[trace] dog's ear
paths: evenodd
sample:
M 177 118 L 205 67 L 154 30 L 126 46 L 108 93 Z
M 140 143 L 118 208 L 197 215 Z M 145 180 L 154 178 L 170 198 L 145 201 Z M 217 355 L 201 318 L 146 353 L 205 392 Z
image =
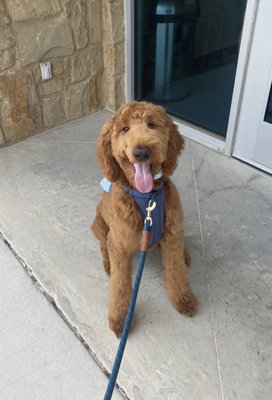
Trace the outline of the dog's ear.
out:
M 112 182 L 116 181 L 120 175 L 120 169 L 116 161 L 113 156 L 112 152 L 111 137 L 114 126 L 115 115 L 107 123 L 102 126 L 97 144 L 96 151 L 98 161 L 107 179 Z
M 177 161 L 178 157 L 183 149 L 184 149 L 184 140 L 183 138 L 178 131 L 177 126 L 176 126 L 169 117 L 169 135 L 170 133 L 169 139 L 166 159 L 163 163 L 162 165 L 163 171 L 166 176 L 171 176 L 173 173 L 177 165 Z

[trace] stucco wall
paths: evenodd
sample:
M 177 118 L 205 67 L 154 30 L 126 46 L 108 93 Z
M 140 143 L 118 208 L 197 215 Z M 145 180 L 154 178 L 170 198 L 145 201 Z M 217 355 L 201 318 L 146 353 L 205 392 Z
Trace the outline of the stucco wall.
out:
M 0 0 L 0 146 L 12 143 L 40 131 L 84 116 L 104 107 L 115 109 L 124 101 L 124 31 L 123 0 Z M 39 63 L 48 60 L 52 62 L 53 79 L 42 82 Z

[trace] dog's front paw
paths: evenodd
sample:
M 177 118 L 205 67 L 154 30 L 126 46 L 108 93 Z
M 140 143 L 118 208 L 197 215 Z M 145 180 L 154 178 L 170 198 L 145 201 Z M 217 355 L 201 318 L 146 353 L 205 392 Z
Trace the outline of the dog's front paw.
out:
M 197 311 L 197 301 L 193 293 L 188 294 L 190 295 L 185 295 L 181 296 L 177 304 L 176 303 L 176 308 L 178 312 L 183 314 L 189 317 L 192 317 Z
M 110 329 L 114 332 L 117 338 L 118 338 L 121 336 L 123 329 L 125 321 L 125 317 L 115 316 L 109 315 L 109 325 Z

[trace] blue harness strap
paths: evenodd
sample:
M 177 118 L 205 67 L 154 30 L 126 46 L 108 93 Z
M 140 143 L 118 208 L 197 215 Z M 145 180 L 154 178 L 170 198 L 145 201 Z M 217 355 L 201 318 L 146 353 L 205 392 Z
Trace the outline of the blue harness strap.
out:
M 133 196 L 136 203 L 141 213 L 143 220 L 145 219 L 146 215 L 146 209 L 150 200 L 155 200 L 157 205 L 152 215 L 152 220 L 153 222 L 151 228 L 151 240 L 150 245 L 151 247 L 157 244 L 160 240 L 163 233 L 164 223 L 164 210 L 165 192 L 164 185 L 158 189 L 147 193 L 142 193 L 135 189 L 124 188 L 124 191 L 131 196 Z

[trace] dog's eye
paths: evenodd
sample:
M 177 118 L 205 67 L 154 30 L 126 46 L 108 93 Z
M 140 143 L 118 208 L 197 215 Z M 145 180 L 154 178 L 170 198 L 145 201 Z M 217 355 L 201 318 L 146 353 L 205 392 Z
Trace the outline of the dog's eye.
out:
M 151 122 L 148 123 L 148 128 L 153 129 L 155 128 L 155 124 Z
M 125 132 L 128 132 L 129 131 L 129 127 L 125 126 L 125 128 L 124 126 L 122 130 Z

